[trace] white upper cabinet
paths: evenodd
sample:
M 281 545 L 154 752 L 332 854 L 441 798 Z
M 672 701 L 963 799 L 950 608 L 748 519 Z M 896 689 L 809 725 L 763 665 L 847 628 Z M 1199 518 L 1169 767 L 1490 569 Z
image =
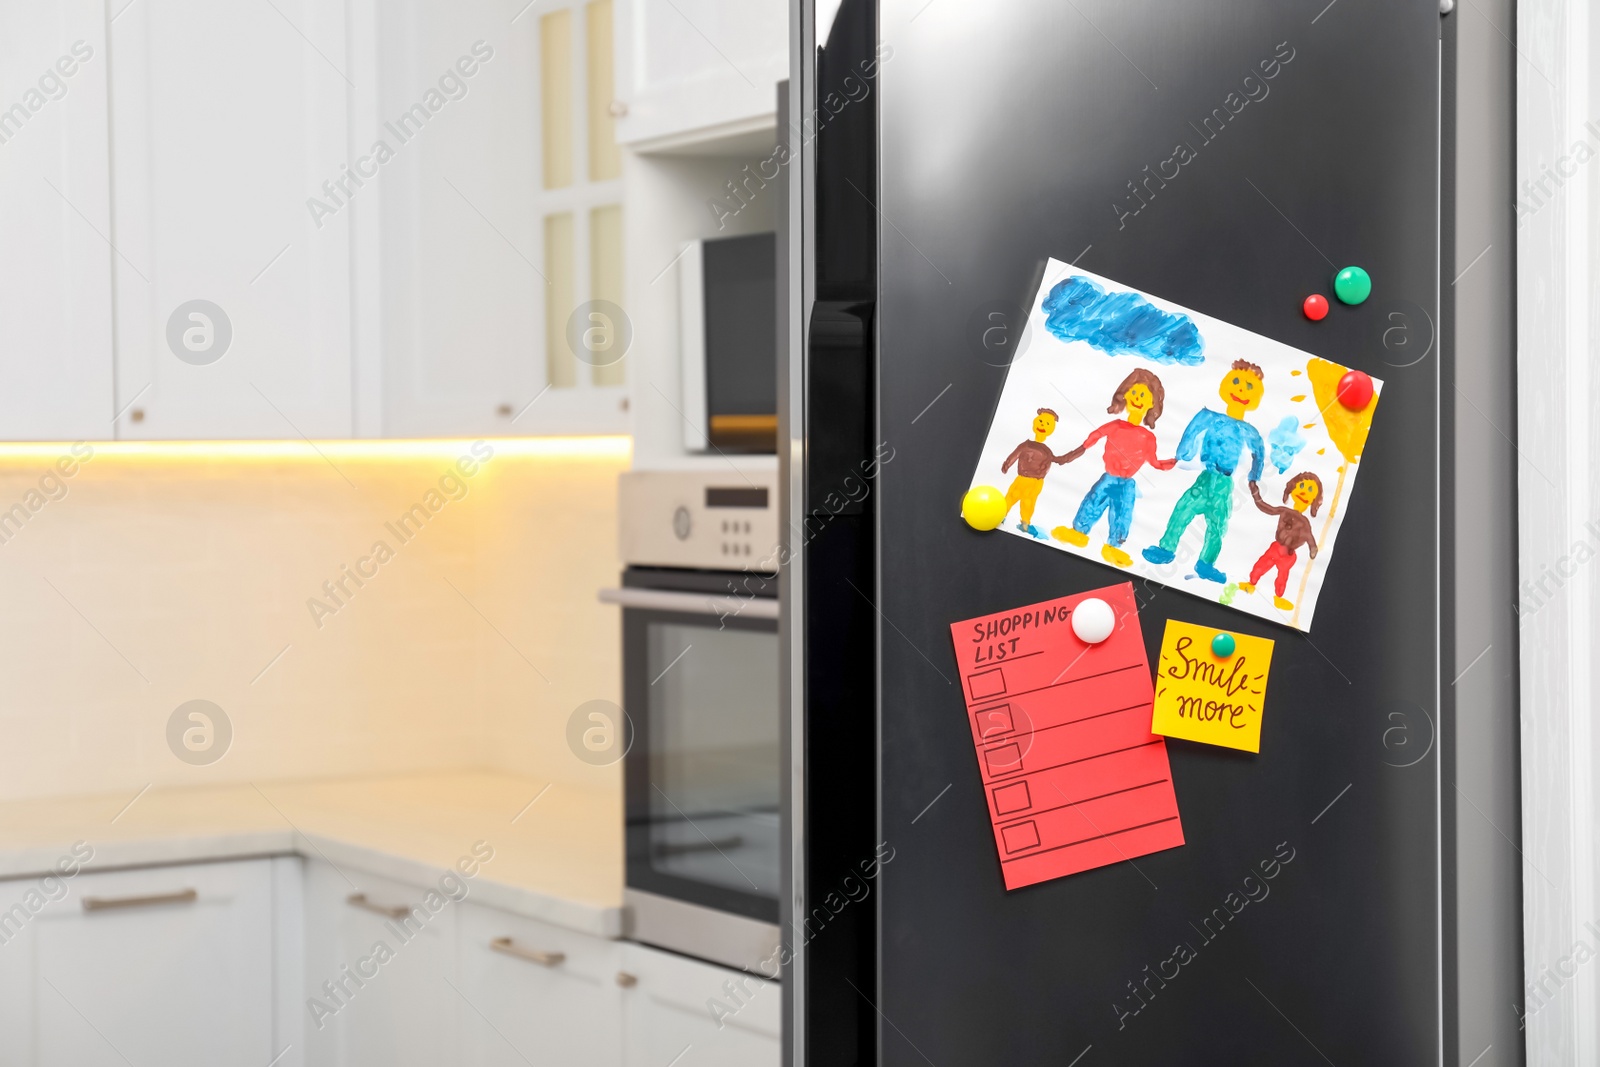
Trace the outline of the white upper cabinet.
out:
M 395 155 L 380 168 L 383 431 L 390 436 L 531 432 L 530 415 L 511 421 L 545 384 L 539 359 L 542 281 L 537 222 L 530 195 L 536 175 L 537 71 L 534 61 L 537 7 L 510 24 L 511 14 L 484 0 L 454 0 L 450 4 L 400 0 L 380 10 L 378 112 L 369 140 L 392 147 Z M 439 110 L 428 111 L 429 93 Z
M 612 0 L 554 0 L 509 8 L 498 0 L 456 0 L 450 4 L 402 0 L 380 11 L 377 39 L 379 82 L 375 137 L 394 146 L 394 158 L 381 168 L 380 262 L 383 434 L 387 436 L 490 435 L 627 431 L 623 356 L 629 340 L 622 287 L 620 154 L 612 134 L 613 64 Z
M 640 150 L 671 149 L 688 142 L 772 127 L 775 119 L 776 83 L 788 75 L 788 0 L 618 0 L 619 111 L 626 111 L 618 126 L 620 140 Z
M 498 0 L 284 0 L 244 4 L 211 0 L 66 1 L 0 5 L 0 439 L 304 439 L 628 432 L 632 350 L 660 342 L 630 309 L 673 283 L 654 262 L 643 281 L 631 266 L 624 141 L 641 148 L 771 132 L 776 82 L 788 68 L 785 0 L 550 0 L 509 7 Z
M 107 153 L 105 12 L 99 0 L 63 0 L 49 4 L 15 3 L 0 5 L 0 439 L 93 439 L 110 437 L 112 417 L 111 310 L 112 251 Z
M 115 12 L 109 24 L 113 273 L 115 279 L 117 436 L 125 438 L 346 438 L 352 431 L 350 204 L 366 193 L 345 172 L 350 146 L 345 4 L 305 0 L 243 5 L 204 0 L 140 0 Z

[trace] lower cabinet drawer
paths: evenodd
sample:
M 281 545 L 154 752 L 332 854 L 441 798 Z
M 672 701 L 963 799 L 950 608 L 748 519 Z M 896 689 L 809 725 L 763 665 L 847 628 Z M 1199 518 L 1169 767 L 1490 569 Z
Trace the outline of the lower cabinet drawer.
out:
M 304 1012 L 299 1015 L 307 1067 L 435 1067 L 456 1062 L 455 954 L 458 905 L 433 885 L 402 882 L 348 867 L 309 862 L 305 886 L 305 923 Z
M 778 1067 L 781 1061 L 782 1001 L 780 986 L 745 973 L 632 943 L 624 943 L 622 950 L 625 978 L 624 1019 L 627 1067 L 659 1067 L 670 1062 L 674 1067 Z
M 458 917 L 458 963 L 460 979 L 457 1013 L 464 1063 L 478 1067 L 524 1067 L 529 1063 L 559 1067 L 619 1067 L 622 1063 L 622 987 L 619 983 L 621 951 L 620 944 L 465 902 Z
M 274 909 L 271 859 L 137 869 L 0 882 L 0 1063 L 96 1067 L 132 1063 L 187 1067 L 270 1062 L 280 1050 L 274 1046 Z

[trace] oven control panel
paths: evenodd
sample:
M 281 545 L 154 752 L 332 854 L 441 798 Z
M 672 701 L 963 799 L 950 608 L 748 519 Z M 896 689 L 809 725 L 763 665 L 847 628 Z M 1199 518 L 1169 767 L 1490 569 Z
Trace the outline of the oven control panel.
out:
M 727 471 L 629 471 L 619 479 L 619 543 L 622 562 L 631 565 L 776 572 L 779 563 L 778 484 L 777 472 Z

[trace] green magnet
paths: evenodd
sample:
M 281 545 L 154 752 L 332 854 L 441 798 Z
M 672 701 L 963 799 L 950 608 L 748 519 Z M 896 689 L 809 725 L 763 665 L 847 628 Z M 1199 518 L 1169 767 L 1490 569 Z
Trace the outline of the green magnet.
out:
M 1219 658 L 1224 659 L 1231 657 L 1235 650 L 1236 646 L 1235 638 L 1230 633 L 1220 632 L 1212 638 L 1211 648 L 1214 655 Z
M 1335 294 L 1340 301 L 1348 305 L 1357 305 L 1365 301 L 1370 296 L 1372 285 L 1370 277 L 1364 269 L 1356 266 L 1349 266 L 1339 271 L 1335 277 L 1334 284 Z

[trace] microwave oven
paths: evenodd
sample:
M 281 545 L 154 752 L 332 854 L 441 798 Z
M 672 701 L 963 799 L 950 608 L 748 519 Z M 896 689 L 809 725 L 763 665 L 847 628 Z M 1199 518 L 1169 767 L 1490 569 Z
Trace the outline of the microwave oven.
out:
M 685 448 L 692 452 L 776 453 L 776 392 L 777 310 L 775 234 L 762 233 L 691 241 L 680 260 L 680 341 Z

